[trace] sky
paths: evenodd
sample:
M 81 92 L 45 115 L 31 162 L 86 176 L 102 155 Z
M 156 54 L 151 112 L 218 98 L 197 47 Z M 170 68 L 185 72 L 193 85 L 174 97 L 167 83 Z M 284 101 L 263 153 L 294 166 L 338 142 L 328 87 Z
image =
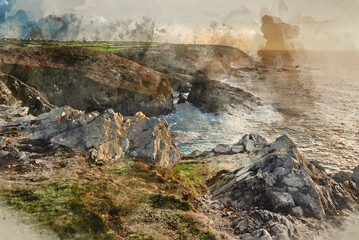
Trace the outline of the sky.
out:
M 261 15 L 268 14 L 279 17 L 286 23 L 298 25 L 301 29 L 301 33 L 298 39 L 306 49 L 319 50 L 323 49 L 350 50 L 359 48 L 359 31 L 357 25 L 359 21 L 359 0 L 221 0 L 184 0 L 178 1 L 158 0 L 29 0 L 17 0 L 6 16 L 14 15 L 20 10 L 24 10 L 31 21 L 37 21 L 51 14 L 61 15 L 67 13 L 73 13 L 86 19 L 96 19 L 93 21 L 107 23 L 131 19 L 138 22 L 144 16 L 151 18 L 155 23 L 157 28 L 166 28 L 166 33 L 155 37 L 162 41 L 192 41 L 190 35 L 198 35 L 199 32 L 203 33 L 216 23 L 218 27 L 225 25 L 232 31 L 231 35 L 236 37 L 241 34 L 256 39 L 260 33 Z M 0 6 L 7 4 L 9 0 L 0 0 Z M 222 27 L 219 31 L 228 31 Z M 196 36 L 197 40 L 202 37 Z

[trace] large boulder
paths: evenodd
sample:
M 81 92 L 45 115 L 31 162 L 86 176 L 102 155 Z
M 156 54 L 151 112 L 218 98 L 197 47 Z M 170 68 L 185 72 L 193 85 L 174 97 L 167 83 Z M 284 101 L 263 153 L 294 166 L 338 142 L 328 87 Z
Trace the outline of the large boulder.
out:
M 37 151 L 41 148 L 45 148 L 43 152 L 61 147 L 65 147 L 74 151 L 83 151 L 87 152 L 90 158 L 97 163 L 116 161 L 122 158 L 129 157 L 143 158 L 148 164 L 163 167 L 170 167 L 176 164 L 181 156 L 180 150 L 176 147 L 174 137 L 171 133 L 167 123 L 154 118 L 147 118 L 143 114 L 139 114 L 135 117 L 128 117 L 124 118 L 121 114 L 115 112 L 111 109 L 106 110 L 101 114 L 97 112 L 87 113 L 66 106 L 61 108 L 56 108 L 49 112 L 42 114 L 37 117 L 27 116 L 21 117 L 5 123 L 0 124 L 1 131 L 5 133 L 17 129 L 22 144 L 27 144 L 26 150 L 30 155 L 32 151 Z
M 260 104 L 260 100 L 256 97 L 250 93 L 239 88 L 234 87 L 222 82 L 216 81 L 208 81 L 199 81 L 194 83 L 191 91 L 187 99 L 187 101 L 192 103 L 202 111 L 207 112 L 218 114 L 228 113 L 234 115 L 240 115 L 244 113 L 249 113 L 255 111 Z
M 103 111 L 110 108 L 127 116 L 131 116 L 140 111 L 149 116 L 165 114 L 173 112 L 173 91 L 166 75 L 146 68 L 126 59 L 110 54 L 82 48 L 59 47 L 43 48 L 31 47 L 33 48 L 19 48 L 0 51 L 0 56 L 3 60 L 0 66 L 2 71 L 19 79 L 25 84 L 38 91 L 53 104 L 59 107 L 67 105 L 86 112 Z
M 319 168 L 307 161 L 299 152 L 296 146 L 292 140 L 286 136 L 282 136 L 270 145 L 266 145 L 263 140 L 262 150 L 251 161 L 239 162 L 240 168 L 230 173 L 222 174 L 214 184 L 213 181 L 210 187 L 213 200 L 218 201 L 225 207 L 231 207 L 239 211 L 252 211 L 256 209 L 267 210 L 275 214 L 290 215 L 293 217 L 310 217 L 321 220 L 331 216 L 336 215 L 345 209 L 354 209 L 356 198 L 341 184 L 335 181 Z M 258 222 L 251 231 L 262 229 L 264 224 L 260 221 Z M 286 232 L 290 239 L 291 233 L 287 231 Z M 274 229 L 265 228 L 270 232 Z M 240 231 L 242 235 L 246 232 Z

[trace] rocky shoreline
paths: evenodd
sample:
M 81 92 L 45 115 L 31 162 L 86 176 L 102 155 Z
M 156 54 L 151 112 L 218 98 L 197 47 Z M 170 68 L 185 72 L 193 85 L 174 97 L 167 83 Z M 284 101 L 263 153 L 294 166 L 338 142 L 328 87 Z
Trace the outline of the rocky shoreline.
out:
M 64 198 L 69 204 L 70 216 L 65 212 L 44 223 L 54 228 L 61 226 L 64 232 L 57 232 L 61 239 L 74 236 L 79 229 L 74 226 L 68 231 L 66 221 L 74 223 L 81 218 L 91 219 L 89 229 L 83 232 L 84 236 L 95 234 L 103 239 L 155 239 L 159 232 L 151 232 L 151 238 L 147 238 L 139 226 L 143 225 L 153 230 L 162 221 L 166 223 L 160 239 L 165 239 L 166 234 L 172 234 L 170 239 L 235 239 L 270 240 L 303 239 L 317 234 L 318 230 L 340 225 L 340 217 L 347 211 L 357 211 L 359 198 L 359 166 L 351 171 L 327 174 L 317 161 L 307 162 L 289 136 L 283 135 L 271 143 L 259 135 L 251 134 L 242 137 L 234 144 L 222 144 L 207 152 L 196 151 L 186 157 L 180 152 L 167 122 L 157 117 L 173 111 L 173 90 L 181 91 L 180 102 L 190 102 L 203 111 L 217 114 L 228 113 L 233 115 L 250 113 L 261 105 L 261 99 L 239 88 L 209 78 L 219 74 L 227 74 L 232 69 L 225 61 L 231 61 L 228 48 L 211 48 L 206 58 L 218 57 L 220 50 L 220 61 L 200 64 L 200 72 L 187 68 L 191 62 L 177 62 L 182 68 L 173 67 L 168 75 L 155 71 L 162 62 L 153 62 L 151 70 L 117 56 L 95 55 L 78 49 L 66 49 L 65 53 L 76 56 L 74 62 L 68 62 L 68 58 L 56 59 L 57 50 L 46 50 L 36 49 L 29 53 L 24 53 L 19 50 L 1 52 L 4 61 L 1 65 L 0 88 L 0 175 L 2 182 L 1 192 L 11 206 L 36 215 L 38 211 L 33 210 L 41 200 L 56 201 L 52 194 L 60 188 L 57 184 L 61 182 L 65 187 L 69 178 L 74 182 L 66 191 L 79 194 Z M 236 49 L 234 56 L 244 58 L 236 64 L 243 67 L 252 64 L 247 55 Z M 164 52 L 148 52 L 147 66 L 153 57 Z M 80 210 L 74 208 L 73 201 L 78 198 L 82 200 Z M 222 63 L 223 71 L 216 72 L 210 67 Z M 101 182 L 101 187 L 96 186 L 96 192 L 88 186 L 93 182 Z M 193 51 L 198 54 L 196 46 L 187 46 L 184 52 Z M 28 60 L 32 53 L 38 57 L 33 61 Z M 93 204 L 94 198 L 99 198 L 101 203 Z M 40 206 L 46 214 L 49 208 Z M 101 231 L 94 233 L 98 226 L 102 227 Z M 110 195 L 107 185 L 113 187 Z M 99 84 L 105 85 L 97 91 Z M 72 71 L 77 74 L 69 76 Z M 82 188 L 75 187 L 82 184 Z

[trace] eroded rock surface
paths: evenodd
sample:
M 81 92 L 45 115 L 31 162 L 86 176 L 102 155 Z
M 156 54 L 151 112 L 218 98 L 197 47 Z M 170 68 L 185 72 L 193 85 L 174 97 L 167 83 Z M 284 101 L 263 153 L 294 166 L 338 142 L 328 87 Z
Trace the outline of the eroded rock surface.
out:
M 39 151 L 48 151 L 63 147 L 71 149 L 74 151 L 86 151 L 91 159 L 97 163 L 112 161 L 116 161 L 127 156 L 142 158 L 149 164 L 164 167 L 170 167 L 177 163 L 181 156 L 180 152 L 176 146 L 174 138 L 170 131 L 166 122 L 153 118 L 149 119 L 142 114 L 137 114 L 137 117 L 129 117 L 125 118 L 120 114 L 115 112 L 111 109 L 107 110 L 102 113 L 94 112 L 86 114 L 82 111 L 76 110 L 70 107 L 64 107 L 60 108 L 56 108 L 49 112 L 42 114 L 37 117 L 25 114 L 21 117 L 17 116 L 11 119 L 7 119 L 0 123 L 1 135 L 8 138 L 12 144 L 12 148 L 17 152 L 11 156 L 16 159 L 20 159 L 19 155 L 23 155 L 22 159 L 28 159 L 35 153 Z
M 247 135 L 242 138 L 241 143 L 246 143 L 244 149 L 256 151 L 257 155 L 250 160 L 238 161 L 238 169 L 229 173 L 223 173 L 221 177 L 216 176 L 217 181 L 211 181 L 210 188 L 213 200 L 219 202 L 220 206 L 233 208 L 241 214 L 241 218 L 234 222 L 233 226 L 237 234 L 243 235 L 243 239 L 297 239 L 295 223 L 299 218 L 312 218 L 320 221 L 339 214 L 346 209 L 352 210 L 356 208 L 357 197 L 352 193 L 357 191 L 355 181 L 343 185 L 326 174 L 320 167 L 308 162 L 300 153 L 292 140 L 285 135 L 277 139 L 272 144 L 268 144 L 261 136 Z M 353 181 L 356 175 L 353 174 Z

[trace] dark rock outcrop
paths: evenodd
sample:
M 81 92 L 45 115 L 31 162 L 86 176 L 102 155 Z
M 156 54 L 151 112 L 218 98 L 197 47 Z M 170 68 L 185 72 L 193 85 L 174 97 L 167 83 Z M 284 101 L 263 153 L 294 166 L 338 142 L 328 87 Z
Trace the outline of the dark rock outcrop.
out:
M 224 174 L 214 183 L 210 187 L 213 199 L 219 202 L 224 207 L 230 207 L 239 211 L 248 211 L 234 228 L 240 234 L 245 234 L 248 239 L 262 239 L 254 234 L 261 232 L 261 236 L 267 236 L 267 232 L 274 237 L 284 233 L 285 237 L 277 239 L 294 239 L 292 224 L 282 222 L 292 222 L 292 218 L 308 217 L 321 220 L 339 214 L 344 209 L 355 209 L 357 199 L 348 188 L 333 179 L 314 164 L 308 162 L 299 152 L 293 141 L 286 136 L 282 136 L 268 146 L 262 138 L 253 138 L 259 140 L 249 142 L 261 142 L 256 146 L 262 148 L 252 160 L 238 163 L 241 167 L 230 173 Z M 250 140 L 249 136 L 244 136 L 245 141 Z M 273 224 L 279 226 L 274 229 Z M 267 224 L 274 221 L 275 223 Z
M 83 110 L 87 112 L 96 111 L 103 111 L 110 108 L 125 115 L 131 116 L 140 111 L 144 112 L 148 116 L 160 115 L 169 113 L 173 111 L 172 88 L 166 76 L 160 73 L 146 68 L 126 59 L 114 55 L 82 48 L 38 48 L 35 47 L 31 48 L 24 48 L 4 50 L 0 51 L 0 56 L 3 60 L 0 67 L 3 72 L 16 77 L 22 82 L 38 91 L 53 104 L 59 107 L 67 105 L 79 110 Z
M 203 111 L 218 114 L 227 113 L 235 115 L 253 112 L 260 104 L 260 100 L 256 97 L 250 93 L 239 88 L 233 87 L 225 83 L 217 81 L 208 81 L 201 81 L 194 83 L 191 91 L 189 95 L 187 100 L 192 103 Z

